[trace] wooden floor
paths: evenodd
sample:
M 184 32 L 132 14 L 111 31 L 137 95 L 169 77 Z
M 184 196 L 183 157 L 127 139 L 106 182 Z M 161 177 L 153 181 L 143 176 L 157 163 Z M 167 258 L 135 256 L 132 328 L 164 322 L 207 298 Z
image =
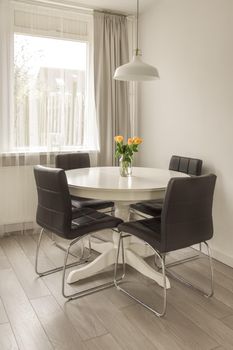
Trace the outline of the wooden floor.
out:
M 193 349 L 197 350 L 226 349 L 233 349 L 233 269 L 215 261 L 215 297 L 207 299 L 190 289 L 171 279 L 172 288 L 168 292 L 168 307 L 166 316 L 160 319 L 118 291 L 113 288 L 67 303 L 61 295 L 61 274 L 57 273 L 43 278 L 37 278 L 34 269 L 34 263 L 36 243 L 36 236 L 26 235 L 22 236 L 18 235 L 0 239 L 0 350 L 11 349 L 34 350 L 38 349 L 43 350 L 51 349 L 68 350 L 121 350 L 144 350 L 161 349 L 168 350 Z M 150 281 L 141 276 L 133 270 L 127 270 L 127 282 L 125 286 L 138 295 L 143 296 L 144 300 L 154 305 L 161 302 L 161 289 Z M 206 276 L 206 263 L 204 258 L 175 267 L 177 272 L 207 287 L 208 283 Z M 41 257 L 41 268 L 47 268 L 60 265 L 63 261 L 63 252 L 59 250 L 52 244 L 50 239 L 46 239 Z M 112 277 L 112 271 L 103 274 L 77 287 L 81 288 L 92 285 Z M 72 291 L 77 285 L 68 288 Z

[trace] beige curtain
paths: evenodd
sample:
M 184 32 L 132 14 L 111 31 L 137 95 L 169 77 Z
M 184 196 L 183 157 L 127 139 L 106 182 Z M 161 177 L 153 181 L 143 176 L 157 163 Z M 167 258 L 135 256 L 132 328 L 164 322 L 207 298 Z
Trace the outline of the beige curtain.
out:
M 115 150 L 114 140 L 114 136 L 120 134 L 127 138 L 130 134 L 129 89 L 127 82 L 114 81 L 113 76 L 116 68 L 121 65 L 127 63 L 129 59 L 127 24 L 127 18 L 124 16 L 95 12 L 94 15 L 94 73 L 95 99 L 97 119 L 99 134 L 99 141 L 100 151 L 98 159 L 98 165 L 114 165 L 116 161 L 114 155 Z

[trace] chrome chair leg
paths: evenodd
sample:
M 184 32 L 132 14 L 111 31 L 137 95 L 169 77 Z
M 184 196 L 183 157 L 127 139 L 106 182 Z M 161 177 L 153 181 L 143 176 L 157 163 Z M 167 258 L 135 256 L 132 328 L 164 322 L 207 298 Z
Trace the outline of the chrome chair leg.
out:
M 91 235 L 89 235 L 88 239 L 88 243 L 89 255 L 87 256 L 91 256 L 92 249 L 91 244 Z
M 65 291 L 65 276 L 67 268 L 73 267 L 84 263 L 89 261 L 86 258 L 77 262 L 68 264 L 67 263 L 68 258 L 70 254 L 70 250 L 73 245 L 81 241 L 85 236 L 79 237 L 71 241 L 66 251 L 65 257 L 64 260 L 64 265 L 56 268 L 41 272 L 38 269 L 39 252 L 42 238 L 43 234 L 46 230 L 42 229 L 41 230 L 37 244 L 36 255 L 35 266 L 35 270 L 39 277 L 45 276 L 59 271 L 63 270 L 62 281 L 62 295 L 69 300 L 71 300 L 105 289 L 115 285 L 113 281 L 112 281 L 102 284 L 101 285 L 68 295 Z M 116 281 L 120 282 L 123 278 L 124 276 L 124 272 L 121 277 Z
M 206 245 L 208 257 L 210 272 L 210 283 L 211 285 L 209 294 L 206 295 L 206 297 L 212 297 L 214 294 L 214 272 L 213 265 L 212 252 L 210 248 L 208 243 L 205 240 L 204 244 Z
M 67 265 L 67 260 L 69 255 L 69 251 L 72 245 L 76 244 L 81 238 L 77 238 L 71 242 L 68 248 L 65 256 L 63 269 L 62 284 L 62 295 L 69 300 L 73 300 L 93 293 L 101 290 L 106 289 L 110 287 L 114 286 L 115 283 L 112 281 L 107 282 L 102 284 L 101 285 L 89 288 L 82 291 L 76 292 L 72 294 L 67 294 L 65 290 L 65 283 L 66 285 L 65 278 L 67 267 L 70 265 Z M 125 273 L 123 269 L 123 273 L 121 277 L 117 279 L 117 282 L 120 282 L 124 277 L 124 275 Z
M 167 274 L 173 278 L 177 280 L 191 288 L 199 292 L 208 298 L 213 296 L 214 292 L 214 281 L 213 266 L 211 250 L 207 242 L 206 241 L 202 242 L 206 245 L 208 258 L 209 262 L 210 274 L 210 291 L 208 292 L 192 284 L 184 278 L 178 274 L 172 271 L 167 270 Z
M 66 248 L 56 241 L 53 237 L 53 232 L 52 234 L 52 240 L 54 245 L 58 248 L 65 252 L 66 252 Z M 81 259 L 85 258 L 84 257 L 84 250 L 85 252 L 83 241 L 81 241 L 81 250 L 82 248 L 81 253 L 82 251 L 80 258 Z M 70 252 L 70 255 L 77 259 L 79 259 L 79 256 L 76 254 L 72 252 Z M 88 252 L 88 256 L 86 258 L 87 260 L 90 256 L 90 255 Z M 89 250 L 90 252 L 90 249 Z
M 199 244 L 199 251 L 193 255 L 189 257 L 178 260 L 170 263 L 166 263 L 166 268 L 168 268 L 183 264 L 187 262 L 188 262 L 199 259 L 201 255 L 199 254 L 202 253 L 201 246 L 201 244 Z M 158 263 L 156 259 L 155 262 L 155 266 L 159 269 L 161 269 L 161 267 Z M 195 250 L 194 248 L 190 247 L 191 248 L 194 250 Z
M 123 242 L 124 236 L 122 236 L 122 232 L 121 231 L 119 238 L 117 254 L 116 258 L 116 262 L 114 272 L 114 283 L 117 289 L 121 291 L 140 304 L 152 312 L 157 316 L 160 317 L 164 316 L 166 312 L 167 300 L 166 280 L 165 261 L 165 257 L 163 256 L 158 252 L 151 246 L 149 245 L 153 251 L 154 251 L 156 256 L 158 256 L 161 261 L 162 270 L 163 278 L 163 304 L 162 309 L 160 312 L 154 309 L 133 295 L 126 290 L 119 286 L 118 282 L 116 278 L 116 275 L 119 262 L 119 257 L 120 249 L 121 247 L 122 253 L 123 273 L 125 273 L 125 268 L 124 249 Z
M 117 254 L 116 258 L 116 262 L 114 268 L 114 283 L 117 288 L 117 289 L 121 289 L 120 288 L 117 283 L 117 277 L 118 263 L 119 259 L 120 247 L 121 245 L 122 257 L 122 267 L 123 269 L 122 280 L 125 276 L 125 272 L 126 270 L 125 265 L 124 248 L 122 236 L 122 233 L 120 233 L 118 244 Z
M 43 272 L 39 271 L 38 266 L 39 255 L 40 247 L 42 239 L 43 233 L 46 233 L 46 231 L 42 228 L 40 232 L 39 238 L 37 242 L 36 254 L 35 263 L 35 271 L 39 277 L 45 276 L 62 270 L 63 268 L 63 266 L 44 271 Z M 75 266 L 88 262 L 88 258 L 81 258 L 81 259 L 73 263 L 68 264 L 67 267 L 71 267 Z
M 200 257 L 200 252 L 198 252 L 198 253 L 186 258 L 181 259 L 177 261 L 176 261 L 166 264 L 167 269 L 168 268 L 183 264 L 187 262 L 188 262 L 199 259 Z

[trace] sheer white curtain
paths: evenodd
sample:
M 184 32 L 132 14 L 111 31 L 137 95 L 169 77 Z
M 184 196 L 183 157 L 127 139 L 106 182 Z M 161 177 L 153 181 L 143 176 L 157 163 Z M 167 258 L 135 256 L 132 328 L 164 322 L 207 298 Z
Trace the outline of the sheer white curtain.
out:
M 90 71 L 92 51 L 91 35 L 92 37 L 91 17 L 64 11 L 28 5 L 25 12 L 25 7 L 15 9 L 15 31 L 26 35 L 23 39 L 25 43 L 22 51 L 22 37 L 18 50 L 15 43 L 15 67 L 19 67 L 21 71 L 15 80 L 15 90 L 21 101 L 17 105 L 15 112 L 19 126 L 23 129 L 18 135 L 17 141 L 19 145 L 23 143 L 29 143 L 31 148 L 40 146 L 44 150 L 89 149 L 96 149 L 97 142 L 94 127 L 95 118 L 93 114 L 93 87 L 90 81 L 92 75 Z M 29 83 L 25 88 L 28 92 L 22 102 L 21 89 L 21 81 L 29 78 Z M 23 65 L 23 78 L 21 61 L 17 59 L 18 55 L 23 56 L 24 60 L 28 60 L 28 65 L 25 70 Z M 28 113 L 30 122 L 27 126 L 32 129 L 24 133 Z
M 0 0 L 1 8 L 0 16 L 2 17 L 0 23 L 1 48 L 0 55 L 1 60 L 0 75 L 1 79 L 0 112 L 0 153 L 10 152 L 18 153 L 80 150 L 84 149 L 96 150 L 98 145 L 94 102 L 92 49 L 92 16 L 51 8 L 17 3 L 12 3 L 8 0 Z
M 9 0 L 0 0 L 0 131 L 0 148 L 1 152 L 7 151 L 9 148 L 11 142 L 10 135 L 7 131 L 10 129 L 13 112 L 13 45 L 13 38 L 14 34 L 13 29 L 13 8 Z
M 79 151 L 88 150 L 96 152 L 98 148 L 97 129 L 94 101 L 93 74 L 93 49 L 92 45 L 93 27 L 93 17 L 89 14 L 81 14 L 76 11 L 56 7 L 31 5 L 18 1 L 0 0 L 0 199 L 0 235 L 12 231 L 22 231 L 28 228 L 33 228 L 35 219 L 36 195 L 33 174 L 33 165 L 38 164 L 53 166 L 56 153 L 62 151 Z M 78 49 L 83 53 L 83 59 L 74 59 Z M 48 56 L 54 46 L 54 57 Z
M 114 150 L 114 136 L 120 134 L 126 137 L 130 136 L 131 132 L 129 96 L 129 84 L 126 82 L 114 81 L 113 76 L 116 68 L 121 65 L 127 63 L 129 60 L 128 37 L 128 29 L 127 18 L 124 16 L 108 14 L 99 12 L 94 12 L 94 62 L 95 96 L 96 109 L 98 125 L 100 148 L 98 160 L 99 165 L 111 165 L 115 164 Z

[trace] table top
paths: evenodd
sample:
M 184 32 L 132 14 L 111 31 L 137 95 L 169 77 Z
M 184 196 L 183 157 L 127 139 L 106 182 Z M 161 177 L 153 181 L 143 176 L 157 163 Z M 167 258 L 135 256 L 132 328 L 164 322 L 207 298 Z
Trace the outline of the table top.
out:
M 90 198 L 118 200 L 123 201 L 127 200 L 132 201 L 153 199 L 160 198 L 163 194 L 171 177 L 181 177 L 188 176 L 186 174 L 169 170 L 153 168 L 133 167 L 133 173 L 131 177 L 124 177 L 120 176 L 119 167 L 92 167 L 90 168 L 85 168 L 66 171 L 67 179 L 70 190 L 72 194 Z

